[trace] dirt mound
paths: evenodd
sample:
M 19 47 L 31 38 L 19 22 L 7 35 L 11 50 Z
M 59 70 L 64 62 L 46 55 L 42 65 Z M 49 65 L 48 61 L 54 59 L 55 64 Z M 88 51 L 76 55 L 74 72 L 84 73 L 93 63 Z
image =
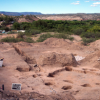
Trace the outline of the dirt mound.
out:
M 100 69 L 100 65 L 99 67 L 100 63 L 100 50 L 96 52 L 89 55 L 85 57 L 86 58 L 79 62 L 83 65 L 85 65 L 98 68 Z
M 49 38 L 47 39 L 42 43 L 46 46 L 52 47 L 56 47 L 65 48 L 68 50 L 83 50 L 84 48 L 84 47 L 80 42 L 72 41 L 71 41 L 67 39 L 51 38 Z
M 43 42 L 43 44 L 51 46 L 59 47 L 68 46 L 72 45 L 72 41 L 65 39 L 52 38 L 49 38 Z
M 92 48 L 99 49 L 100 51 L 100 40 L 96 40 L 96 41 L 91 43 L 90 46 Z
M 74 54 L 67 54 L 69 55 L 65 54 L 60 54 L 53 52 L 49 53 L 45 53 L 40 56 L 38 62 L 38 64 L 42 66 L 49 65 L 53 65 L 66 66 L 77 66 L 78 63 L 77 62 L 75 59 L 76 58 L 72 55 Z

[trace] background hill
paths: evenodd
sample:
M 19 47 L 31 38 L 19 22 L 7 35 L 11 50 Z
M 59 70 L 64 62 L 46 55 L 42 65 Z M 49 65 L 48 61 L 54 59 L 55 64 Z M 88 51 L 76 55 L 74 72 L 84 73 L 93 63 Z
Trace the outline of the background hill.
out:
M 37 12 L 8 12 L 0 11 L 0 14 L 9 15 L 14 16 L 27 15 L 41 15 L 43 13 Z

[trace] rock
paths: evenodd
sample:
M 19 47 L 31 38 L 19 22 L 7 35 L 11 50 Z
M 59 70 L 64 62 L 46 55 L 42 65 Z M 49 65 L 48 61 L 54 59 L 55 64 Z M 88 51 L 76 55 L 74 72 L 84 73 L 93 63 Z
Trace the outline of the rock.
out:
M 72 88 L 72 86 L 63 86 L 62 88 L 63 90 L 67 90 Z
M 87 87 L 91 87 L 91 85 L 89 84 L 84 84 L 80 86 Z
M 71 80 L 63 80 L 64 82 L 73 83 Z
M 28 72 L 30 68 L 29 66 L 17 66 L 16 70 L 17 70 L 21 72 Z
M 36 78 L 38 76 L 34 74 L 33 77 Z
M 72 68 L 70 66 L 66 66 L 65 69 L 67 71 L 72 71 Z
M 45 85 L 53 85 L 53 83 L 51 82 L 46 82 Z

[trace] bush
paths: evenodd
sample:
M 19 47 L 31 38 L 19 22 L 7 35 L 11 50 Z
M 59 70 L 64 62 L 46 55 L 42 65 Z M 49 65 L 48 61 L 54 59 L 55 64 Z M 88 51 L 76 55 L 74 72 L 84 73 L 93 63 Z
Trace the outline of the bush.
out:
M 82 33 L 81 36 L 81 37 L 92 38 L 96 38 L 96 39 L 100 38 L 100 33 L 99 32 L 93 33 L 95 32 L 84 32 L 86 33 Z
M 38 38 L 37 42 L 42 42 L 48 38 L 53 37 L 54 36 L 49 33 L 45 34 L 40 35 L 39 40 Z
M 6 34 L 17 34 L 17 32 L 13 32 L 11 31 Z
M 48 38 L 54 37 L 55 38 L 60 38 L 73 40 L 74 38 L 69 36 L 68 34 L 60 33 L 59 33 L 52 35 L 49 33 L 45 34 L 40 35 L 39 40 L 38 38 L 37 42 L 42 42 Z
M 81 35 L 82 31 L 83 32 L 85 31 L 81 28 L 76 28 L 78 29 L 73 29 L 72 32 L 77 35 Z
M 58 34 L 54 34 L 54 36 L 52 37 L 59 38 L 68 39 L 73 40 L 74 38 L 69 36 L 68 34 L 60 33 Z
M 33 39 L 29 37 L 28 37 L 24 40 L 25 41 L 23 42 L 34 43 Z
M 23 32 L 19 32 L 17 36 L 17 38 L 24 38 L 24 34 L 25 35 Z
M 1 38 L 1 42 L 12 42 L 17 43 L 15 42 L 25 41 L 21 38 L 18 38 L 20 39 L 13 37 L 7 37 L 2 39 Z
M 97 39 L 93 38 L 82 38 L 82 43 L 83 45 L 87 45 L 87 44 L 95 41 Z
M 40 30 L 36 30 L 30 29 L 32 30 L 26 30 L 25 35 L 29 36 L 39 34 L 42 32 Z

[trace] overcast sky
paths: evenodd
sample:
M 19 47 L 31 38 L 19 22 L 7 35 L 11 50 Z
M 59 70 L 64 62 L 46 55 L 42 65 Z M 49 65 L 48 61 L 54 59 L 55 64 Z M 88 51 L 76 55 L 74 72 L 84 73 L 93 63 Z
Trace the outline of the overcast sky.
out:
M 0 11 L 4 11 L 17 12 L 40 12 L 44 14 L 59 14 L 74 13 L 100 13 L 100 0 L 0 0 Z

